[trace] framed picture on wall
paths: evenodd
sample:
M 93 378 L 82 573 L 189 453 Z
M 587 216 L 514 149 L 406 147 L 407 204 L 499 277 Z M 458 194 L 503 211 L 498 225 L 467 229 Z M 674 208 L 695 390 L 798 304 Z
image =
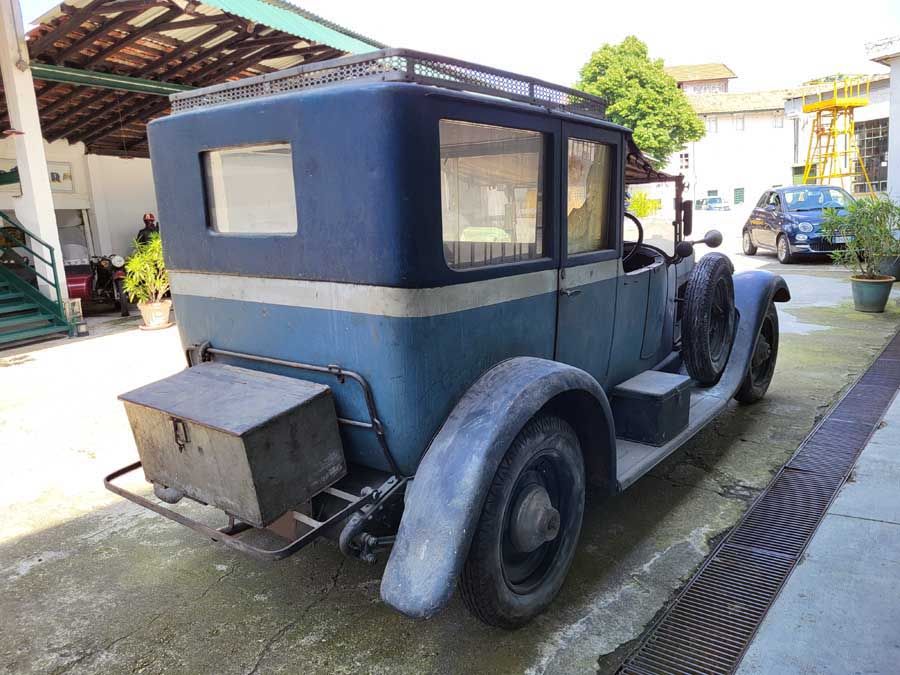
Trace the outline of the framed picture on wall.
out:
M 49 179 L 52 192 L 74 192 L 71 163 L 47 161 Z M 18 178 L 15 159 L 0 158 L 0 191 L 6 191 L 20 193 L 21 189 Z

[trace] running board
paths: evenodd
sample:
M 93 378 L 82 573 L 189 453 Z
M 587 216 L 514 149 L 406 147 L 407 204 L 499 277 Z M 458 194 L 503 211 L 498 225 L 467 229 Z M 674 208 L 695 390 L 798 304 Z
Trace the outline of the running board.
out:
M 689 440 L 713 419 L 726 409 L 729 399 L 725 399 L 707 389 L 695 388 L 691 393 L 689 419 L 686 428 L 664 445 L 655 446 L 617 438 L 617 479 L 619 491 L 626 489 Z

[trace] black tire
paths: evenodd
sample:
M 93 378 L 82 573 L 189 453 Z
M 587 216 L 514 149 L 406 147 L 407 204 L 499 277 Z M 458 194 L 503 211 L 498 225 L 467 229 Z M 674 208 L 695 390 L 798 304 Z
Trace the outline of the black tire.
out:
M 507 451 L 490 486 L 459 582 L 460 593 L 468 609 L 484 623 L 509 629 L 520 627 L 545 610 L 558 594 L 572 562 L 580 532 L 584 508 L 585 480 L 584 464 L 577 435 L 568 423 L 556 416 L 541 415 L 531 420 L 520 432 Z M 524 497 L 542 489 L 557 514 L 558 531 L 553 539 L 537 544 L 533 550 L 525 550 L 516 538 L 513 515 L 535 513 L 523 509 Z M 528 532 L 551 537 L 553 525 L 545 517 L 524 518 L 520 515 L 518 522 L 537 525 Z
M 763 321 L 755 347 L 749 370 L 734 398 L 742 404 L 749 404 L 757 402 L 764 397 L 771 383 L 776 363 L 779 343 L 779 328 L 777 312 L 774 303 L 770 303 Z
M 795 261 L 790 250 L 790 244 L 785 234 L 780 234 L 776 242 L 776 253 L 778 261 L 782 264 L 791 264 Z
M 733 268 L 728 258 L 720 253 L 709 253 L 698 262 L 692 271 L 685 294 L 682 324 L 682 356 L 689 375 L 702 385 L 707 386 L 717 382 L 727 363 L 733 342 L 735 322 L 734 293 L 732 276 Z
M 751 236 L 749 230 L 744 230 L 742 237 L 742 246 L 744 255 L 752 256 L 756 255 L 758 250 L 757 246 L 753 244 Z
M 120 310 L 120 316 L 125 317 L 130 316 L 129 308 L 125 296 L 122 279 L 115 279 L 114 282 L 115 292 L 117 296 L 116 309 Z

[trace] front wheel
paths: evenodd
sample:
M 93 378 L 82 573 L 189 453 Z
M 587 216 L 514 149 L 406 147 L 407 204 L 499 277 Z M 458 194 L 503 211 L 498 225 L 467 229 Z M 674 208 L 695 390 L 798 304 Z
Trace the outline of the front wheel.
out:
M 512 629 L 521 626 L 543 611 L 559 592 L 573 559 L 580 531 L 584 508 L 585 474 L 579 441 L 572 427 L 558 416 L 542 415 L 531 420 L 513 441 L 497 470 L 487 496 L 459 582 L 462 598 L 472 613 L 486 624 Z
M 116 303 L 117 305 L 116 309 L 119 309 L 121 317 L 126 317 L 130 315 L 123 287 L 124 280 L 120 278 L 114 279 L 114 293 L 117 299 Z
M 778 261 L 783 264 L 791 264 L 794 260 L 793 256 L 790 250 L 790 245 L 786 235 L 783 234 L 778 237 L 776 244 L 776 250 Z
M 741 403 L 746 404 L 754 403 L 763 398 L 769 387 L 773 377 L 777 357 L 779 341 L 779 328 L 777 312 L 774 303 L 770 303 L 765 316 L 755 345 L 750 367 L 739 389 L 734 398 Z
M 745 230 L 742 237 L 742 246 L 744 255 L 752 256 L 756 255 L 758 248 L 753 244 L 751 236 L 749 231 Z

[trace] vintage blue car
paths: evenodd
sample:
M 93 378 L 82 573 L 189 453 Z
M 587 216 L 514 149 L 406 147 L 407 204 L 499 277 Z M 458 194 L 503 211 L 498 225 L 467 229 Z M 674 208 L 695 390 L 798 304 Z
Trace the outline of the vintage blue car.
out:
M 821 230 L 825 209 L 843 210 L 854 199 L 841 187 L 822 185 L 803 185 L 774 188 L 763 193 L 744 226 L 742 232 L 743 252 L 747 255 L 755 255 L 759 248 L 774 251 L 782 264 L 789 264 L 802 256 L 820 256 L 828 253 L 844 243 L 840 236 L 829 238 L 824 236 Z
M 178 325 L 190 368 L 122 396 L 142 459 L 106 477 L 108 489 L 224 544 L 262 559 L 282 559 L 323 535 L 337 540 L 343 553 L 368 562 L 389 551 L 380 591 L 385 603 L 412 617 L 432 617 L 458 588 L 471 611 L 486 623 L 511 628 L 527 622 L 551 603 L 564 581 L 578 542 L 588 481 L 610 496 L 627 488 L 714 419 L 733 399 L 749 404 L 763 396 L 773 376 L 778 348 L 778 322 L 773 303 L 790 300 L 785 281 L 765 271 L 733 275 L 730 260 L 716 252 L 694 261 L 689 205 L 676 179 L 676 214 L 669 245 L 644 245 L 641 224 L 623 209 L 626 183 L 666 181 L 640 154 L 628 130 L 604 120 L 604 101 L 538 80 L 429 54 L 394 49 L 297 68 L 174 96 L 173 114 L 150 125 L 152 159 Z M 217 529 L 168 506 L 186 497 L 225 511 L 229 524 Z M 116 480 L 141 466 L 158 499 L 127 490 Z M 711 231 L 702 243 L 717 246 L 722 236 Z

